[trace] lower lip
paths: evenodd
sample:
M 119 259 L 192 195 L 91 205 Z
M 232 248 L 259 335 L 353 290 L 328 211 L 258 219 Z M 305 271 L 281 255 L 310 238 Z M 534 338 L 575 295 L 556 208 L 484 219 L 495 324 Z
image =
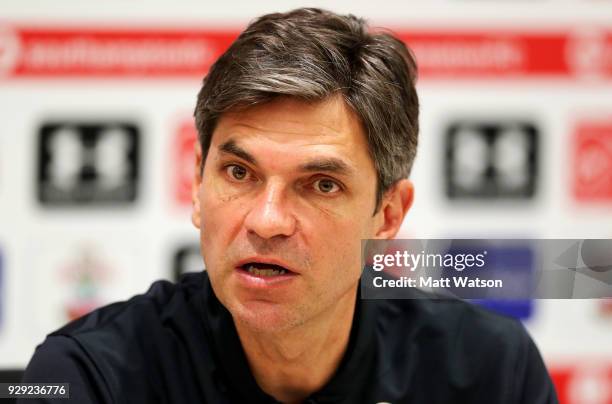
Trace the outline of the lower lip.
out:
M 240 267 L 236 268 L 236 273 L 240 282 L 246 286 L 252 288 L 267 288 L 284 286 L 293 280 L 297 274 L 290 272 L 283 274 L 267 276 L 258 275 L 250 273 L 246 270 Z

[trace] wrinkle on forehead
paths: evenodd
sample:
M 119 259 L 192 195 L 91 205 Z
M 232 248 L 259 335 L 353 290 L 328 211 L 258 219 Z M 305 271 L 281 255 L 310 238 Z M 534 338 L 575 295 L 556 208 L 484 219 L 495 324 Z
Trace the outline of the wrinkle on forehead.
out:
M 281 97 L 270 102 L 252 107 L 245 110 L 224 113 L 218 122 L 225 121 L 223 126 L 243 135 L 264 134 L 271 137 L 278 135 L 302 135 L 299 139 L 301 144 L 317 143 L 323 141 L 328 144 L 345 143 L 353 138 L 352 134 L 364 137 L 359 117 L 347 105 L 339 94 L 317 102 L 307 102 L 288 97 Z M 295 118 L 296 112 L 299 112 L 299 118 Z M 265 109 L 265 120 L 262 113 Z

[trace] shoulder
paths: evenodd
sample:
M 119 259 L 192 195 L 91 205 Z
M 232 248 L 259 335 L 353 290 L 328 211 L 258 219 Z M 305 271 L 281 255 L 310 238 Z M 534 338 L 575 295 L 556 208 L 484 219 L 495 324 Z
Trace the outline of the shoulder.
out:
M 400 328 L 411 334 L 406 336 L 407 339 L 416 338 L 422 346 L 431 346 L 452 360 L 455 366 L 464 367 L 464 374 L 481 371 L 475 364 L 488 362 L 490 358 L 507 355 L 509 359 L 526 350 L 531 340 L 526 330 L 520 322 L 512 318 L 497 314 L 462 300 L 431 298 L 426 294 L 415 299 L 387 301 L 380 311 L 382 324 L 395 328 L 394 333 L 399 332 Z
M 546 402 L 555 402 L 552 383 L 537 348 L 522 323 L 514 319 L 494 313 L 467 302 L 451 299 L 439 299 L 424 293 L 411 300 L 392 300 L 381 302 L 378 309 L 379 317 L 377 326 L 380 338 L 392 344 L 391 352 L 403 352 L 417 361 L 421 369 L 430 369 L 432 373 L 429 377 L 436 377 L 454 391 L 461 391 L 473 399 L 472 392 L 485 393 L 512 399 L 507 402 Z
M 90 360 L 77 343 L 73 339 L 63 336 L 49 336 L 44 343 L 38 346 L 24 373 L 22 381 L 29 383 L 70 383 L 69 390 L 70 398 L 68 402 L 85 404 L 102 403 L 112 402 L 104 381 L 98 373 L 92 371 L 94 367 Z
M 174 361 L 188 358 L 191 353 L 187 347 L 193 345 L 193 341 L 203 342 L 201 307 L 205 298 L 207 277 L 204 272 L 185 274 L 176 284 L 166 281 L 158 281 L 152 284 L 147 292 L 133 297 L 127 301 L 115 303 L 98 309 L 49 334 L 44 342 L 38 346 L 26 372 L 30 379 L 43 380 L 48 373 L 56 373 L 79 385 L 90 385 L 106 393 L 129 390 L 133 396 L 145 399 L 150 386 L 160 372 L 173 371 Z M 129 386 L 124 385 L 126 380 L 131 380 Z
M 475 348 L 486 349 L 486 342 L 495 340 L 498 347 L 501 340 L 510 345 L 517 344 L 527 341 L 529 337 L 522 324 L 517 320 L 490 311 L 470 303 L 456 299 L 438 298 L 425 292 L 418 291 L 414 299 L 404 300 L 389 300 L 381 302 L 378 309 L 379 325 L 386 328 L 391 327 L 398 329 L 402 328 L 415 335 L 425 333 L 441 339 L 450 338 L 456 343 L 463 342 L 468 345 L 472 342 L 479 342 Z

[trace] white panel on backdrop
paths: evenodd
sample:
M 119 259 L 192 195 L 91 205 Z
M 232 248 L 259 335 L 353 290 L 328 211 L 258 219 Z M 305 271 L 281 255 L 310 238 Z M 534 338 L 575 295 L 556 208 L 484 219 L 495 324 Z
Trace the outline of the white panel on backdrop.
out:
M 195 132 L 191 115 L 204 72 L 250 19 L 269 11 L 283 11 L 303 5 L 298 2 L 232 2 L 205 4 L 198 1 L 135 3 L 81 1 L 49 2 L 4 0 L 0 12 L 0 310 L 0 366 L 23 366 L 44 335 L 93 307 L 144 292 L 153 279 L 176 279 L 181 273 L 202 269 L 195 230 L 189 220 Z M 404 237 L 612 237 L 612 2 L 594 1 L 485 1 L 381 2 L 344 0 L 330 5 L 322 1 L 310 3 L 370 18 L 376 26 L 391 26 L 415 51 L 420 68 L 421 131 L 419 149 L 412 176 L 416 189 L 416 200 L 399 234 Z M 565 360 L 553 373 L 567 403 L 579 403 L 581 399 L 605 400 L 604 390 L 589 387 L 612 381 L 612 317 L 599 301 L 539 301 L 531 302 L 526 322 L 549 365 Z M 590 358 L 604 369 L 592 374 L 576 361 Z

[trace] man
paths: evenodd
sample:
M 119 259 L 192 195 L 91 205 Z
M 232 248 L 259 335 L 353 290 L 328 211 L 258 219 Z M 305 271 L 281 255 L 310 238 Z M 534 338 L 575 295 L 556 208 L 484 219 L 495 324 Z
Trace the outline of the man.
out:
M 404 44 L 387 33 L 369 33 L 363 20 L 315 9 L 302 9 L 283 14 L 269 14 L 253 22 L 211 69 L 198 96 L 195 113 L 199 142 L 193 192 L 193 223 L 201 231 L 201 250 L 208 271 L 184 276 L 177 285 L 159 281 L 144 295 L 97 310 L 51 334 L 36 352 L 26 371 L 25 381 L 70 382 L 73 401 L 81 403 L 383 403 L 556 403 L 554 390 L 534 344 L 519 323 L 486 312 L 462 302 L 445 300 L 369 301 L 358 299 L 361 239 L 393 239 L 413 201 L 413 186 L 407 178 L 416 150 L 418 126 L 418 101 L 415 89 L 416 65 Z

